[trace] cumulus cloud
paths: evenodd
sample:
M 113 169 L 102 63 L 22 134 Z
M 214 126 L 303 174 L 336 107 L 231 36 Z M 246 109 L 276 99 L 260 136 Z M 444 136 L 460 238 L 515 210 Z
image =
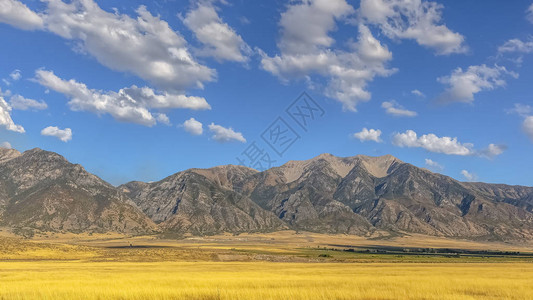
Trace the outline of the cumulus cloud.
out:
M 528 20 L 532 23 L 533 23 L 533 4 L 531 4 L 526 11 L 526 16 Z
M 425 98 L 425 94 L 420 91 L 416 89 L 411 91 L 412 94 L 417 96 L 420 97 Z
M 437 162 L 434 161 L 430 159 L 425 159 L 425 163 L 428 168 L 434 171 L 440 172 L 444 170 L 444 166 L 443 166 Z
M 458 155 L 471 155 L 473 152 L 473 144 L 462 144 L 457 141 L 457 138 L 445 137 L 439 137 L 434 134 L 429 134 L 418 137 L 417 133 L 412 130 L 408 130 L 404 133 L 397 133 L 393 138 L 393 144 L 400 147 L 416 147 L 423 148 L 431 152 Z
M 55 137 L 59 139 L 64 142 L 67 142 L 72 139 L 72 131 L 70 128 L 60 129 L 58 127 L 54 126 L 50 126 L 45 128 L 41 131 L 41 135 L 46 136 L 50 136 Z
M 158 123 L 164 124 L 170 126 L 172 125 L 169 118 L 166 114 L 162 113 L 157 113 L 156 112 L 155 117 Z
M 34 30 L 43 28 L 43 21 L 41 17 L 36 13 L 31 10 L 24 4 L 18 1 L 14 0 L 2 0 L 0 3 L 0 22 L 5 23 L 18 28 L 25 30 Z
M 40 69 L 36 71 L 36 81 L 43 86 L 67 96 L 70 100 L 68 104 L 71 110 L 78 111 L 87 111 L 95 113 L 99 115 L 104 114 L 109 114 L 118 121 L 135 123 L 147 126 L 152 126 L 156 124 L 157 118 L 150 111 L 151 108 L 158 109 L 187 108 L 196 110 L 201 109 L 210 109 L 209 105 L 204 98 L 198 97 L 189 97 L 181 94 L 157 93 L 153 90 L 146 87 L 140 88 L 134 85 L 128 88 L 121 89 L 117 92 L 111 91 L 106 92 L 88 88 L 85 84 L 75 81 L 74 79 L 66 80 L 60 78 L 50 71 Z M 160 118 L 164 123 L 167 121 Z
M 377 25 L 384 34 L 390 38 L 395 39 L 411 39 L 416 41 L 420 45 L 433 49 L 439 55 L 448 55 L 454 53 L 465 53 L 468 49 L 466 45 L 464 36 L 451 30 L 442 23 L 442 13 L 443 5 L 433 2 L 417 0 L 362 0 L 360 6 L 359 13 L 365 22 Z
M 507 41 L 504 44 L 498 48 L 498 52 L 501 53 L 532 53 L 533 51 L 533 40 L 529 39 L 531 40 L 525 42 L 519 39 L 512 39 Z
M 296 1 L 289 5 L 286 11 L 281 14 L 280 25 L 282 33 L 282 37 L 278 45 L 283 52 L 290 53 L 312 53 L 325 47 L 329 47 L 336 41 L 328 35 L 335 27 L 335 21 L 354 12 L 354 8 L 344 0 L 311 0 L 309 1 Z
M 26 110 L 30 109 L 39 110 L 43 110 L 47 108 L 47 104 L 43 101 L 39 101 L 31 99 L 29 99 L 17 94 L 17 95 L 12 96 L 10 99 L 10 104 L 13 109 L 20 110 Z
M 461 173 L 467 181 L 475 181 L 479 178 L 478 177 L 477 175 L 466 170 L 462 170 Z
M 509 60 L 513 62 L 518 66 L 522 65 L 525 54 L 533 53 L 533 38 L 529 37 L 528 41 L 523 41 L 519 39 L 512 39 L 505 42 L 502 46 L 498 47 L 498 57 L 505 57 Z
M 24 128 L 20 125 L 15 124 L 11 117 L 11 113 L 12 109 L 10 105 L 6 102 L 2 96 L 0 96 L 0 126 L 2 126 L 6 129 L 10 131 L 21 133 L 25 132 Z
M 430 152 L 447 154 L 448 155 L 471 156 L 476 156 L 488 158 L 493 158 L 503 153 L 506 148 L 504 145 L 491 144 L 485 149 L 478 150 L 474 149 L 474 144 L 470 143 L 460 143 L 456 137 L 439 137 L 434 134 L 427 134 L 420 136 L 413 130 L 408 130 L 404 133 L 396 133 L 393 137 L 392 142 L 394 146 L 413 148 L 422 148 Z
M 246 143 L 246 140 L 240 132 L 236 132 L 231 128 L 226 128 L 222 126 L 211 123 L 212 124 L 208 125 L 209 130 L 213 133 L 212 138 L 216 141 L 221 143 L 225 143 L 235 141 Z
M 184 130 L 193 135 L 202 135 L 203 133 L 203 124 L 195 119 L 196 118 L 191 118 L 185 121 L 182 125 L 182 126 L 184 129 Z
M 489 145 L 486 149 L 478 150 L 476 154 L 479 156 L 491 159 L 504 153 L 504 152 L 507 148 L 507 146 L 505 145 L 489 144 Z
M 75 42 L 77 49 L 94 57 L 102 64 L 114 70 L 130 72 L 150 82 L 163 89 L 173 91 L 181 91 L 190 87 L 203 87 L 204 83 L 214 80 L 216 75 L 215 71 L 197 62 L 190 53 L 186 40 L 169 26 L 167 22 L 152 14 L 142 5 L 136 11 L 137 17 L 133 18 L 124 13 L 103 11 L 93 0 L 74 0 L 66 3 L 61 0 L 46 0 L 46 10 L 40 14 L 44 24 L 38 27 Z M 10 0 L 1 3 L 14 3 L 19 6 L 24 6 L 29 13 L 35 14 L 18 1 Z M 24 19 L 24 15 L 11 13 L 12 17 L 17 20 Z
M 8 149 L 12 149 L 12 145 L 8 142 L 7 141 L 0 143 L 0 147 L 3 148 Z
M 380 137 L 382 133 L 381 130 L 377 129 L 371 129 L 363 128 L 362 131 L 353 134 L 353 138 L 354 137 L 358 139 L 362 142 L 368 141 L 372 141 L 380 143 L 382 141 Z
M 489 67 L 485 65 L 480 65 L 476 66 L 471 66 L 466 70 L 459 68 L 455 69 L 450 76 L 446 76 L 438 78 L 438 81 L 443 84 L 448 85 L 447 89 L 439 96 L 439 101 L 444 103 L 457 102 L 470 103 L 474 101 L 474 95 L 482 91 L 491 90 L 507 85 L 504 76 L 510 76 L 514 78 L 518 78 L 518 74 L 508 71 L 504 66 L 499 66 Z
M 417 112 L 408 110 L 406 109 L 394 100 L 390 101 L 387 101 L 382 103 L 382 108 L 384 108 L 387 114 L 395 116 L 404 117 L 414 117 L 418 115 Z
M 249 60 L 249 56 L 252 52 L 250 47 L 243 41 L 242 37 L 235 32 L 228 24 L 223 22 L 212 2 L 198 2 L 193 10 L 189 11 L 183 19 L 183 23 L 193 32 L 198 40 L 203 44 L 205 48 L 199 50 L 197 53 L 202 56 L 209 56 L 221 61 L 227 60 L 228 61 L 245 62 Z
M 21 72 L 20 70 L 16 69 L 15 70 L 11 72 L 9 76 L 10 76 L 12 80 L 17 81 L 22 77 Z
M 357 104 L 369 100 L 371 96 L 366 89 L 367 84 L 377 76 L 387 77 L 397 70 L 387 68 L 386 63 L 392 59 L 392 53 L 376 39 L 365 25 L 359 24 L 358 41 L 349 43 L 350 50 L 346 52 L 330 48 L 336 41 L 329 35 L 335 28 L 336 22 L 355 11 L 345 0 L 313 0 L 309 1 L 294 1 L 281 16 L 279 24 L 281 31 L 281 38 L 277 45 L 281 53 L 272 57 L 259 50 L 262 57 L 261 64 L 262 68 L 285 81 L 296 78 L 304 78 L 311 81 L 313 76 L 325 77 L 328 81 L 325 91 L 326 96 L 339 101 L 345 110 L 356 111 Z
M 132 98 L 137 101 L 142 103 L 151 108 L 164 109 L 180 109 L 203 110 L 209 110 L 212 108 L 203 97 L 188 96 L 181 94 L 173 94 L 166 92 L 160 93 L 156 93 L 153 89 L 146 87 L 141 88 L 134 85 L 132 87 L 121 89 L 119 92 Z

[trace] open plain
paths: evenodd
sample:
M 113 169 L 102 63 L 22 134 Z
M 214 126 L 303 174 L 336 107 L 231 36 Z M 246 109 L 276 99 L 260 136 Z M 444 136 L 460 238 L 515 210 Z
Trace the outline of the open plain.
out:
M 185 237 L 181 239 L 168 239 L 152 236 L 127 237 L 113 234 L 93 235 L 52 234 L 35 237 L 31 240 L 23 240 L 4 232 L 0 245 L 0 299 L 394 299 L 399 298 L 422 299 L 530 299 L 533 292 L 533 252 L 529 246 L 515 246 L 507 244 L 465 241 L 413 235 L 376 239 L 342 235 L 330 235 L 289 231 L 264 234 L 221 235 L 206 237 Z

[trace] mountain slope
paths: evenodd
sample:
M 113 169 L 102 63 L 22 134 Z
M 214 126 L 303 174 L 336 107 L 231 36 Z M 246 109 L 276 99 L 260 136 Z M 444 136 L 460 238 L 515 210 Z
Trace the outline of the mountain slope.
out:
M 122 186 L 145 213 L 166 230 L 183 230 L 199 234 L 224 231 L 236 232 L 279 229 L 285 226 L 295 229 L 331 233 L 343 233 L 365 235 L 386 231 L 391 232 L 418 233 L 430 235 L 487 240 L 533 239 L 533 188 L 475 183 L 466 183 L 407 164 L 390 155 L 378 157 L 360 156 L 341 158 L 326 153 L 312 159 L 303 161 L 291 161 L 281 166 L 260 172 L 244 167 L 226 166 L 203 170 L 193 169 L 173 175 L 159 182 L 150 184 L 135 182 Z
M 0 149 L 0 224 L 12 227 L 29 227 L 44 231 L 95 232 L 150 233 L 157 229 L 154 223 L 137 209 L 132 201 L 117 189 L 96 176 L 89 173 L 79 165 L 72 164 L 58 154 L 38 149 L 32 149 L 21 154 L 14 150 Z
M 363 217 L 354 213 L 349 206 L 333 197 L 344 176 L 356 165 L 352 158 L 338 159 L 330 155 L 322 155 L 311 160 L 298 162 L 292 161 L 280 167 L 274 168 L 261 173 L 253 174 L 239 189 L 262 207 L 276 214 L 279 218 L 295 228 L 307 230 L 337 233 L 365 234 L 373 232 L 373 226 Z
M 287 228 L 275 215 L 262 209 L 248 198 L 233 190 L 233 185 L 243 180 L 257 171 L 248 168 L 235 166 L 223 166 L 210 169 L 193 169 L 175 174 L 155 183 L 146 183 L 132 182 L 119 187 L 131 197 L 144 212 L 164 230 L 178 232 L 189 232 L 195 234 L 212 234 L 222 232 L 249 232 L 277 230 Z
M 499 185 L 462 183 L 451 178 L 422 169 L 403 162 L 389 155 L 380 157 L 359 156 L 343 158 L 325 154 L 306 161 L 292 161 L 282 166 L 252 175 L 242 188 L 243 192 L 264 208 L 276 213 L 280 219 L 297 228 L 316 231 L 354 233 L 367 233 L 377 229 L 391 231 L 420 233 L 432 235 L 455 237 L 489 239 L 533 239 L 532 188 L 514 187 Z
M 491 240 L 533 240 L 533 187 L 526 187 L 479 183 L 465 183 L 403 162 L 392 156 L 371 157 L 362 155 L 342 158 L 324 154 L 309 160 L 295 161 L 261 172 L 246 167 L 229 165 L 206 169 L 192 169 L 180 172 L 154 183 L 131 182 L 116 188 L 84 170 L 80 165 L 72 164 L 58 154 L 37 149 L 20 153 L 16 150 L 0 149 L 0 225 L 18 228 L 33 228 L 44 231 L 149 233 L 157 231 L 202 234 L 274 231 L 288 228 L 328 233 L 341 233 L 373 236 L 389 233 L 413 233 L 460 238 Z

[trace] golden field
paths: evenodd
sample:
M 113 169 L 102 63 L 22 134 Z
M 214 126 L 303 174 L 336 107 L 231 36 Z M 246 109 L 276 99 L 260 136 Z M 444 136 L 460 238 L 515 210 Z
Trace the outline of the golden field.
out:
M 397 299 L 401 298 L 418 299 L 531 299 L 533 292 L 533 265 L 514 263 L 495 264 L 403 263 L 351 263 L 347 264 L 329 263 L 218 262 L 40 262 L 0 262 L 0 299 L 263 299 Z
M 269 234 L 223 235 L 208 237 L 191 237 L 179 240 L 161 239 L 153 237 L 125 237 L 114 235 L 70 235 L 42 236 L 32 240 L 23 240 L 5 235 L 0 238 L 0 299 L 267 299 L 533 299 L 533 256 L 501 256 L 397 255 L 343 251 L 343 247 L 385 245 L 423 247 L 442 247 L 483 250 L 490 249 L 525 252 L 531 249 L 529 245 L 520 246 L 494 243 L 481 243 L 416 236 L 405 236 L 382 240 L 365 239 L 360 237 L 306 233 L 300 234 L 288 231 Z

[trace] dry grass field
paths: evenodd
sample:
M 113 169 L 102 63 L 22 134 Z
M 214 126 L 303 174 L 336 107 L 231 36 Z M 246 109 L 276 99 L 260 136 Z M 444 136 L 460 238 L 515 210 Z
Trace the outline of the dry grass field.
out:
M 70 261 L 58 262 L 41 261 L 37 262 L 0 262 L 0 299 L 213 299 L 397 299 L 401 298 L 416 299 L 530 299 L 533 294 L 533 264 L 507 263 L 500 264 L 406 263 L 283 263 L 261 262 L 76 262 Z
M 191 237 L 179 240 L 163 239 L 152 237 L 124 237 L 116 235 L 48 235 L 29 240 L 4 235 L 0 240 L 0 299 L 263 299 L 511 299 L 533 299 L 533 256 L 524 253 L 531 249 L 529 245 L 520 246 L 494 243 L 481 243 L 416 236 L 406 236 L 382 240 L 366 239 L 361 237 L 304 233 L 298 234 L 288 231 L 269 234 L 222 235 L 209 237 Z M 456 249 L 514 251 L 510 255 L 449 254 L 408 252 L 366 251 L 377 245 L 385 249 L 389 246 L 420 248 L 451 248 Z

